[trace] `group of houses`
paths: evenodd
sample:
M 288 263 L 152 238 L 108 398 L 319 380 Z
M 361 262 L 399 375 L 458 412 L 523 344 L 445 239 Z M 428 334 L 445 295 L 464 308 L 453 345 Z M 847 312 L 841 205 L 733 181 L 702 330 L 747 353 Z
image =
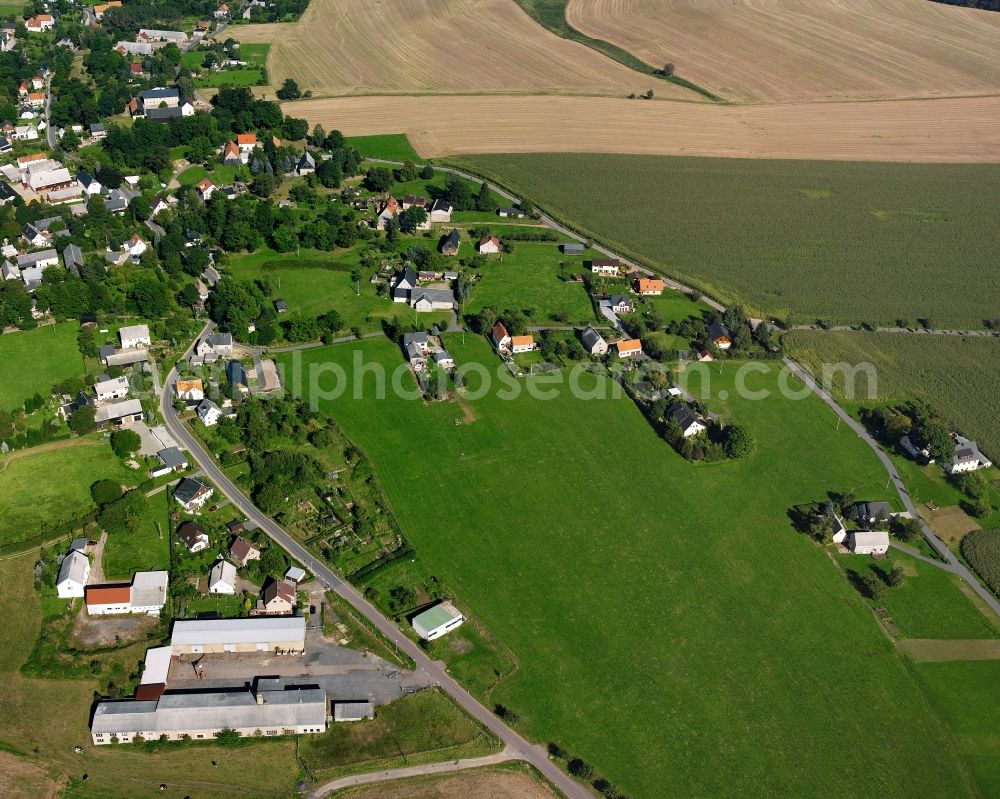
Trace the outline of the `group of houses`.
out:
M 413 195 L 408 195 L 398 199 L 388 195 L 382 198 L 376 203 L 376 214 L 373 226 L 380 230 L 385 230 L 389 224 L 389 220 L 397 217 L 399 213 L 413 207 L 417 207 L 426 211 L 426 220 L 418 226 L 418 230 L 429 230 L 434 223 L 447 223 L 451 221 L 453 206 L 445 200 L 439 198 L 431 201 L 424 197 Z
M 964 437 L 957 433 L 953 433 L 956 447 L 955 456 L 942 465 L 947 473 L 952 475 L 966 473 L 990 468 L 994 463 L 981 452 L 976 442 Z M 934 463 L 934 459 L 927 448 L 918 445 L 915 435 L 911 433 L 900 438 L 900 445 L 911 457 L 920 462 L 926 464 Z
M 126 109 L 132 118 L 142 118 L 152 121 L 164 122 L 174 118 L 193 116 L 195 112 L 193 103 L 189 100 L 182 97 L 179 90 L 175 87 L 156 87 L 144 91 L 130 101 Z
M 438 339 L 424 332 L 405 333 L 402 340 L 403 350 L 412 369 L 418 373 L 426 371 L 430 362 L 439 369 L 450 370 L 455 367 L 455 361 L 449 352 L 443 347 Z
M 391 295 L 394 302 L 406 303 L 417 312 L 428 312 L 442 310 L 453 311 L 456 306 L 455 296 L 452 288 L 446 284 L 439 283 L 436 279 L 427 280 L 423 279 L 412 266 L 406 266 L 395 278 L 391 286 Z
M 136 572 L 129 583 L 90 584 L 91 568 L 88 552 L 91 543 L 84 537 L 72 540 L 68 552 L 61 562 L 56 584 L 57 597 L 66 599 L 84 598 L 89 615 L 95 616 L 128 614 L 159 615 L 166 603 L 167 595 L 168 575 L 166 571 Z
M 888 527 L 893 516 L 889 503 L 885 501 L 859 501 L 852 506 L 846 515 L 852 525 L 849 529 L 845 521 L 829 506 L 823 512 L 831 516 L 832 526 L 832 541 L 853 554 L 882 556 L 888 551 L 890 544 Z

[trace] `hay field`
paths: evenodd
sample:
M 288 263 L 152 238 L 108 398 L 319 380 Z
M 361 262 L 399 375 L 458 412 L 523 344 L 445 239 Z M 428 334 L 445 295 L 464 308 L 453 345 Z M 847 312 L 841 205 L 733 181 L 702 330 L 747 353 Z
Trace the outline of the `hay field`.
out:
M 903 162 L 1000 162 L 1000 97 L 929 100 L 759 106 L 728 106 L 590 97 L 363 97 L 291 102 L 284 105 L 285 112 L 354 136 L 393 131 L 403 131 L 423 157 L 492 152 L 610 152 L 632 154 L 683 155 L 824 160 L 873 160 Z
M 533 21 L 513 0 L 348 0 L 314 0 L 298 22 L 290 25 L 236 26 L 225 33 L 243 41 L 272 42 L 268 63 L 269 77 L 276 86 L 289 76 L 318 96 L 383 93 L 455 93 L 478 92 L 624 95 L 643 92 L 652 86 L 665 96 L 699 99 L 695 93 L 640 74 L 582 45 L 559 38 Z
M 567 22 L 585 34 L 612 42 L 654 66 L 674 62 L 678 73 L 719 95 L 735 101 L 785 101 L 970 95 L 1000 91 L 1000 14 L 939 4 L 928 0 L 568 0 Z

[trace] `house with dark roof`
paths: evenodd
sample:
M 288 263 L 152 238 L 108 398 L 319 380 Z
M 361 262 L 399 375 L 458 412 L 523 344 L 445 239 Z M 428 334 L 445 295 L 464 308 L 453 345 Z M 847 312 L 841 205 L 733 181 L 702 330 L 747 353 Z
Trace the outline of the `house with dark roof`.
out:
M 697 435 L 705 431 L 707 427 L 703 421 L 693 409 L 686 403 L 675 403 L 667 409 L 665 416 L 666 421 L 675 422 L 680 428 L 682 434 L 685 438 Z
M 245 566 L 250 560 L 260 560 L 261 555 L 261 551 L 248 540 L 242 536 L 238 535 L 233 541 L 230 547 L 230 555 L 234 562 L 241 568 Z
M 891 507 L 887 501 L 862 501 L 855 504 L 851 510 L 851 518 L 863 529 L 868 530 L 884 528 L 888 523 L 891 517 Z
M 394 302 L 409 302 L 411 293 L 417 286 L 418 280 L 416 271 L 411 266 L 407 266 L 397 277 L 392 289 L 392 297 Z
M 178 536 L 187 547 L 192 554 L 207 549 L 209 542 L 209 538 L 206 532 L 198 523 L 190 521 L 186 521 L 178 527 L 177 532 Z
M 588 326 L 581 331 L 580 335 L 580 339 L 583 346 L 591 355 L 605 355 L 608 351 L 608 346 L 607 342 L 593 326 Z
M 296 588 L 294 584 L 281 580 L 273 580 L 262 590 L 261 599 L 258 603 L 258 614 L 263 615 L 287 615 L 293 612 L 296 601 Z
M 188 512 L 194 512 L 201 509 L 214 494 L 214 488 L 194 478 L 184 478 L 175 489 L 173 495 L 176 501 Z
M 732 341 L 732 331 L 727 327 L 720 323 L 712 323 L 707 328 L 708 339 L 720 350 L 727 350 L 731 347 Z
M 449 256 L 456 256 L 461 244 L 461 237 L 458 229 L 453 228 L 450 232 L 442 241 L 440 247 L 442 254 Z

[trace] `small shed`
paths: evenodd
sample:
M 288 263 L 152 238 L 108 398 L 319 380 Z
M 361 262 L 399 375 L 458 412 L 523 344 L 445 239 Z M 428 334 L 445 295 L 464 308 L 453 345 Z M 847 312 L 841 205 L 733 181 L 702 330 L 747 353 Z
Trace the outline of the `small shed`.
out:
M 582 256 L 585 251 L 585 247 L 582 243 L 576 242 L 566 242 L 561 245 L 561 250 L 563 254 L 567 255 Z

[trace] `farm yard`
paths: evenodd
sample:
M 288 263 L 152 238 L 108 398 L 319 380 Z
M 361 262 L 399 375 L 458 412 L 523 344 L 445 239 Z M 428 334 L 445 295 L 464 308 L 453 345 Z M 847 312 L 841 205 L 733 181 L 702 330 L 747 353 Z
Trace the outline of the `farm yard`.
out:
M 33 585 L 32 569 L 38 553 L 34 552 L 17 558 L 0 561 L 0 579 L 5 587 L 1 606 L 5 622 L 0 628 L 0 672 L 6 689 L 0 695 L 0 739 L 19 764 L 40 765 L 55 781 L 67 783 L 67 795 L 80 799 L 126 799 L 159 796 L 161 782 L 182 797 L 186 793 L 214 799 L 233 796 L 232 785 L 241 785 L 241 796 L 270 799 L 290 791 L 299 768 L 294 759 L 294 743 L 288 738 L 252 743 L 252 753 L 234 758 L 232 749 L 209 745 L 163 748 L 153 757 L 141 747 L 94 747 L 87 732 L 89 713 L 101 678 L 65 679 L 24 678 L 19 671 L 38 637 L 42 615 L 41 601 Z M 83 754 L 73 753 L 76 745 L 84 745 Z M 135 652 L 141 658 L 142 648 Z
M 372 96 L 301 100 L 282 104 L 285 112 L 351 136 L 404 131 L 422 157 L 436 157 L 470 153 L 563 152 L 709 156 L 748 158 L 912 162 L 1000 162 L 1000 96 L 949 99 L 742 106 L 605 97 L 533 96 L 427 96 Z
M 658 270 L 696 286 L 724 303 L 742 303 L 756 316 L 776 316 L 794 322 L 834 321 L 896 324 L 896 320 L 931 319 L 936 326 L 979 327 L 1000 308 L 1000 282 L 986 279 L 1000 250 L 1000 221 L 995 214 L 999 166 L 875 164 L 557 154 L 559 155 L 486 155 L 455 160 L 525 195 L 584 233 Z M 649 225 L 649 209 L 654 204 L 665 223 Z
M 825 363 L 873 363 L 878 377 L 877 400 L 881 403 L 915 398 L 927 401 L 969 437 L 977 440 L 984 451 L 995 460 L 1000 459 L 1000 439 L 995 422 L 1000 385 L 1000 340 L 995 338 L 816 331 L 793 331 L 785 336 L 786 347 L 791 355 L 816 371 Z M 843 385 L 836 380 L 832 388 L 835 395 L 843 395 Z
M 1000 89 L 1000 14 L 919 0 L 844 0 L 820 4 L 812 0 L 779 0 L 765 3 L 750 0 L 571 0 L 564 4 L 567 22 L 583 34 L 613 42 L 652 66 L 674 63 L 678 73 L 728 100 L 742 102 L 783 102 L 969 95 L 993 93 Z
M 521 669 L 489 695 L 519 715 L 518 729 L 537 740 L 550 741 L 593 764 L 625 794 L 739 796 L 750 790 L 819 795 L 878 792 L 882 796 L 971 793 L 950 736 L 931 710 L 913 677 L 880 632 L 866 605 L 818 546 L 792 531 L 784 509 L 837 486 L 850 486 L 860 495 L 882 495 L 886 479 L 874 455 L 812 396 L 797 402 L 773 396 L 760 403 L 734 398 L 708 405 L 754 430 L 758 453 L 745 461 L 692 465 L 670 452 L 627 398 L 584 401 L 563 392 L 548 401 L 525 395 L 509 401 L 492 389 L 481 398 L 458 403 L 425 403 L 390 394 L 382 401 L 316 398 L 371 459 L 405 532 L 438 578 L 516 655 Z M 403 361 L 391 342 L 374 340 L 301 352 L 303 364 L 336 362 L 348 369 L 358 351 L 392 369 Z M 481 337 L 445 336 L 443 341 L 458 363 L 500 364 Z M 713 372 L 714 389 L 733 390 L 734 364 Z M 839 756 L 840 742 L 864 737 L 867 745 L 848 760 Z M 667 736 L 671 741 L 669 762 L 657 757 Z M 774 372 L 754 387 L 777 387 Z M 615 685 L 613 692 L 593 692 L 593 685 Z M 636 491 L 636 473 L 651 491 Z M 549 389 L 550 376 L 529 380 Z
M 372 5 L 362 0 L 313 0 L 299 21 L 288 25 L 234 26 L 225 35 L 252 43 L 271 42 L 268 70 L 271 83 L 277 86 L 290 77 L 317 96 L 353 94 L 405 93 L 431 94 L 476 93 L 544 93 L 625 95 L 644 92 L 656 81 L 611 60 L 578 43 L 566 41 L 539 26 L 511 0 L 458 0 L 445 4 L 414 0 Z M 657 89 L 665 96 L 698 100 L 698 94 L 666 83 Z M 464 100 L 450 99 L 461 109 Z
M 69 377 L 82 375 L 85 370 L 83 357 L 77 343 L 79 324 L 68 322 L 7 334 L 0 337 L 0 410 L 12 410 L 36 393 L 48 396 L 53 385 Z

